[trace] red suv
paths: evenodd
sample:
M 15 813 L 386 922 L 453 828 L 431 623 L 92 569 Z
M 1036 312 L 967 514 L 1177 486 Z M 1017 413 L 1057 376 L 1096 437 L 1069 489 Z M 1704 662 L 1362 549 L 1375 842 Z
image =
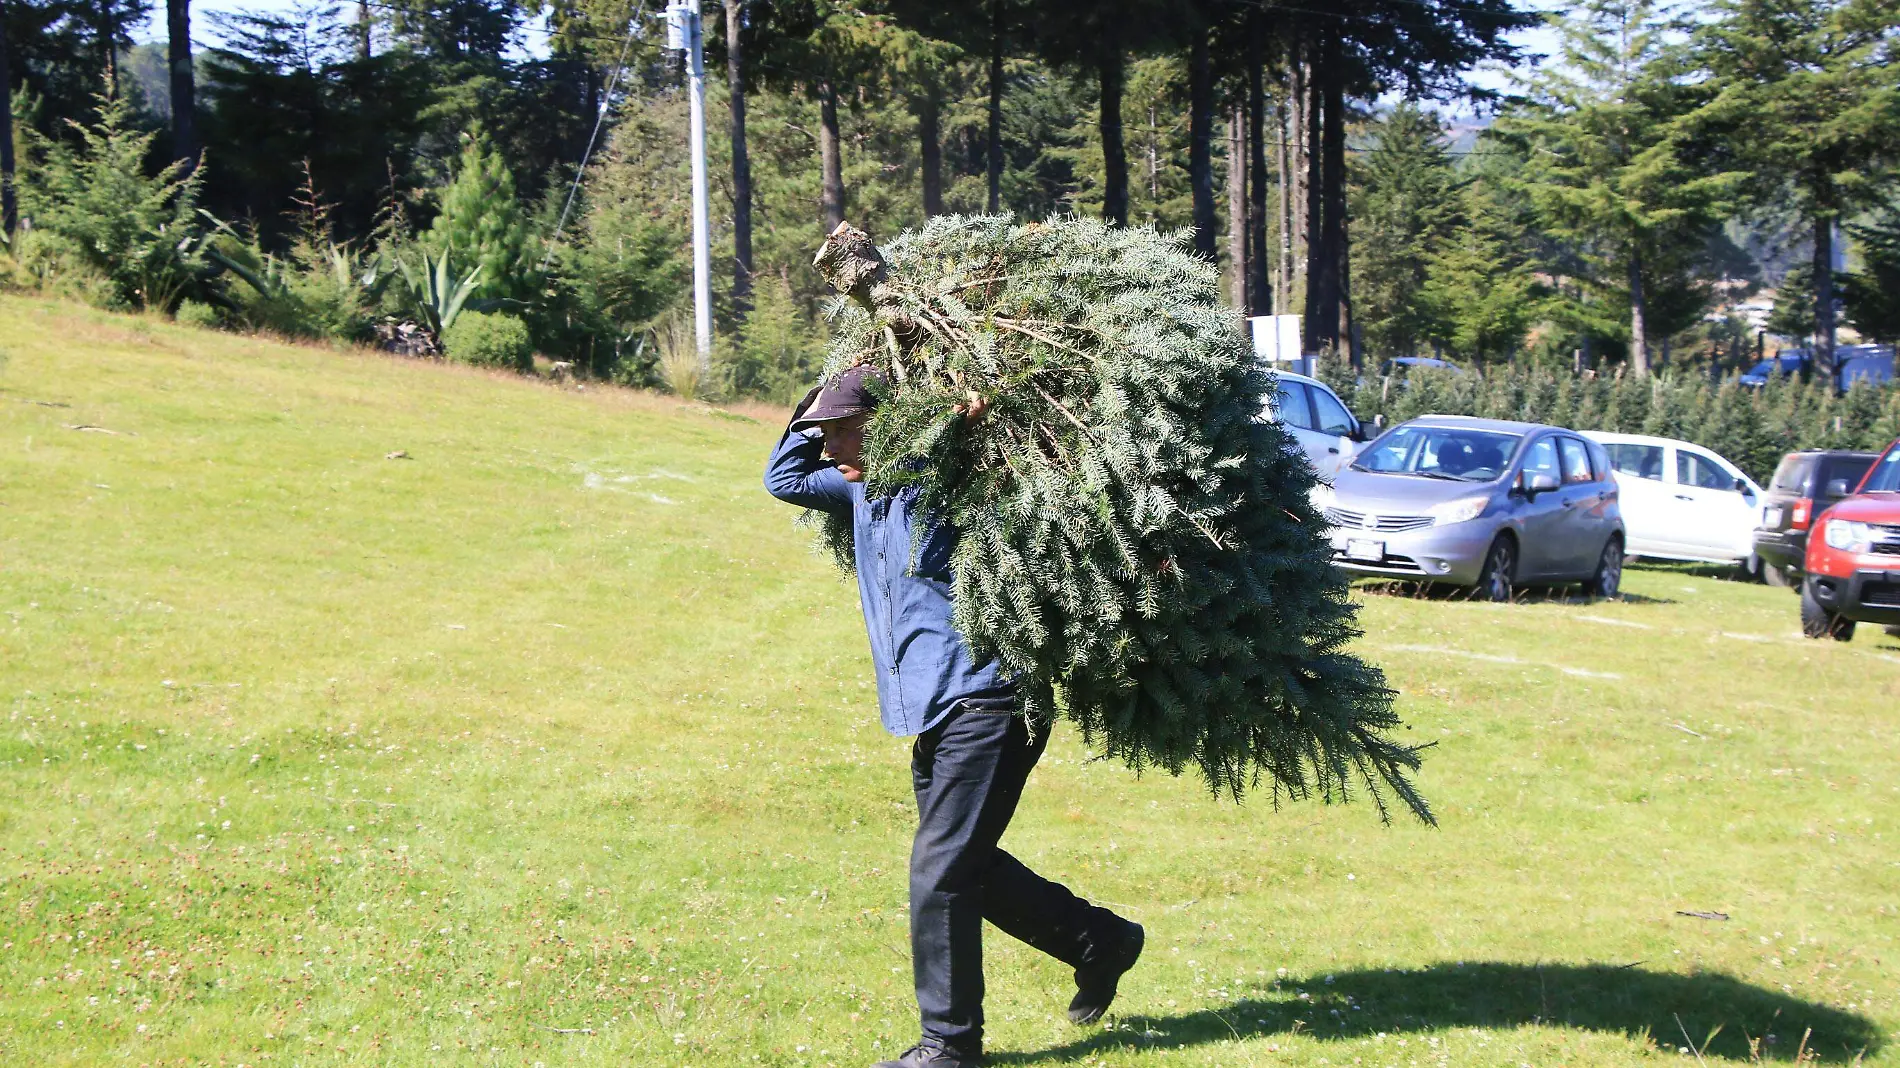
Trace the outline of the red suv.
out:
M 1830 637 L 1843 641 L 1851 639 L 1857 622 L 1900 625 L 1900 441 L 1895 441 L 1866 473 L 1854 494 L 1843 499 L 1816 518 L 1807 542 L 1804 568 L 1806 575 L 1801 594 L 1802 631 L 1811 638 Z

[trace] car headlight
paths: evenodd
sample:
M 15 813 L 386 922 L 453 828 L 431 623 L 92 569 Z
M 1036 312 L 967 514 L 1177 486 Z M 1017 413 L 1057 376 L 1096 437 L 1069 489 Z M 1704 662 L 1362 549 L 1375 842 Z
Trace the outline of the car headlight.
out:
M 1334 504 L 1335 498 L 1334 488 L 1328 483 L 1322 481 L 1315 483 L 1309 494 L 1309 502 L 1316 511 L 1323 512 Z
M 1459 523 L 1475 519 L 1482 515 L 1492 500 L 1489 495 L 1464 498 L 1439 504 L 1431 507 L 1428 511 L 1437 524 L 1443 525 Z
M 1830 519 L 1824 525 L 1823 535 L 1826 544 L 1831 548 L 1852 553 L 1864 553 L 1870 551 L 1873 538 L 1872 528 L 1864 523 L 1834 519 Z

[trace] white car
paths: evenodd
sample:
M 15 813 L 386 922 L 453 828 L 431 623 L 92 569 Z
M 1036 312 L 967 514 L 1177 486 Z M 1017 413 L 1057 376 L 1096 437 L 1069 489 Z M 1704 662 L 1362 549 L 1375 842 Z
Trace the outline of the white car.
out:
M 1322 481 L 1330 483 L 1341 468 L 1349 462 L 1366 437 L 1358 420 L 1330 388 L 1313 378 L 1285 371 L 1276 371 L 1277 391 L 1265 415 L 1283 425 L 1298 441 L 1304 453 Z
M 1764 491 L 1733 464 L 1710 450 L 1685 441 L 1651 436 L 1584 431 L 1584 435 L 1604 445 L 1614 469 L 1627 536 L 1626 552 L 1633 556 L 1732 564 L 1755 571 L 1754 534 L 1763 514 Z

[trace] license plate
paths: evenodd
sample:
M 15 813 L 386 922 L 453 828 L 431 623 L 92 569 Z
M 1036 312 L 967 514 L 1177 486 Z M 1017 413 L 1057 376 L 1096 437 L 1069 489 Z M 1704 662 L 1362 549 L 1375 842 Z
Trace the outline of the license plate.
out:
M 1761 526 L 1765 529 L 1775 530 L 1780 528 L 1783 516 L 1783 510 L 1779 507 L 1765 509 Z
M 1349 559 L 1373 562 L 1381 561 L 1385 554 L 1385 544 L 1382 540 L 1350 539 L 1346 541 L 1345 554 Z

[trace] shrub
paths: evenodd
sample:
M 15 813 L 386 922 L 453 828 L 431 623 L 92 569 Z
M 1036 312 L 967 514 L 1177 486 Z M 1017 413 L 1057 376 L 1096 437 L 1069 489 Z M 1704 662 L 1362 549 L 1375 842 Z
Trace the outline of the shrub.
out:
M 18 257 L 14 249 L 9 248 L 0 252 L 0 292 L 11 291 L 30 291 L 37 288 L 37 281 Z
M 101 97 L 97 125 L 71 124 L 75 136 L 58 141 L 27 134 L 28 173 L 19 185 L 22 215 L 63 245 L 46 265 L 56 268 L 61 286 L 79 285 L 81 293 L 111 306 L 169 310 L 197 279 L 201 265 L 196 258 L 198 173 L 185 174 L 182 164 L 172 163 L 150 178 L 143 171 L 157 134 L 137 130 L 129 103 L 121 96 Z M 102 287 L 86 274 L 106 280 Z
M 47 294 L 68 298 L 99 307 L 124 307 L 112 279 L 88 260 L 84 251 L 71 239 L 48 230 L 35 229 L 19 233 L 15 239 L 14 259 L 23 285 Z
M 527 326 L 520 319 L 506 314 L 463 311 L 446 330 L 441 339 L 448 357 L 456 362 L 525 371 L 532 367 L 533 346 Z
M 251 329 L 349 343 L 366 341 L 373 335 L 375 302 L 389 277 L 380 256 L 361 256 L 352 246 L 335 241 L 330 231 L 327 208 L 318 198 L 313 185 L 307 181 L 298 204 L 304 210 L 300 232 L 282 256 L 265 250 L 253 229 L 244 231 L 214 220 L 216 231 L 203 244 L 203 255 L 232 278 L 223 288 L 233 319 Z
M 182 325 L 208 329 L 216 328 L 222 325 L 222 317 L 216 308 L 208 304 L 192 300 L 184 300 L 174 312 L 174 320 Z

